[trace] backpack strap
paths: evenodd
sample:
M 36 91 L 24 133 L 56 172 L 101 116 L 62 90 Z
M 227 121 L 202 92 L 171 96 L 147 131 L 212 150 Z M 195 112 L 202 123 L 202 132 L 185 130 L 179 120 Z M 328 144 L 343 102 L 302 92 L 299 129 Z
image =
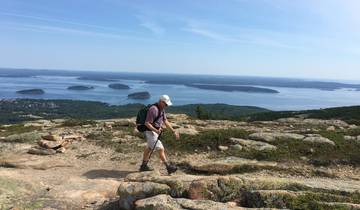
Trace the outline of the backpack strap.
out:
M 164 111 L 161 111 L 157 103 L 156 103 L 151 106 L 156 106 L 158 110 L 158 116 L 154 119 L 153 123 L 157 121 L 161 116 L 163 112 Z

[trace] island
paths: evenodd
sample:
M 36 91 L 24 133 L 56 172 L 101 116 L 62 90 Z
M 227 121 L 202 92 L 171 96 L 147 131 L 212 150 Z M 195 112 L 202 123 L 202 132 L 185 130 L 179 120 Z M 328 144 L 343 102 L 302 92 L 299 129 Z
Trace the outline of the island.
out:
M 94 89 L 94 87 L 92 86 L 88 86 L 76 85 L 74 86 L 70 86 L 66 89 L 71 90 L 87 90 Z
M 24 90 L 17 91 L 15 92 L 19 94 L 34 95 L 41 95 L 45 93 L 45 91 L 41 89 L 28 89 Z
M 127 85 L 118 83 L 112 83 L 114 84 L 109 84 L 108 87 L 112 89 L 121 90 L 129 89 L 131 88 Z
M 151 98 L 150 97 L 150 93 L 146 91 L 142 92 L 138 92 L 132 93 L 128 95 L 128 98 L 133 99 L 142 100 Z
M 280 93 L 276 90 L 267 88 L 262 88 L 250 86 L 246 86 L 230 85 L 221 85 L 203 84 L 187 84 L 186 86 L 192 87 L 200 89 L 213 90 L 224 91 L 228 92 L 237 91 L 241 92 L 260 93 Z
M 76 79 L 81 80 L 85 80 L 94 81 L 109 82 L 118 81 L 115 79 L 110 79 L 102 77 L 79 77 Z

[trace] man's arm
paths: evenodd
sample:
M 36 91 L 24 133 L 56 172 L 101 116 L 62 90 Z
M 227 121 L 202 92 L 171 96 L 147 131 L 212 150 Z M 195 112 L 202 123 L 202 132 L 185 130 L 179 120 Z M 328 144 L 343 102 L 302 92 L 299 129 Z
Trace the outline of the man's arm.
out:
M 146 121 L 145 125 L 147 128 L 156 133 L 160 135 L 161 131 L 161 128 L 157 129 L 151 124 L 153 123 L 147 122 Z
M 164 123 L 165 123 L 166 127 L 168 127 L 174 134 L 177 140 L 181 137 L 180 136 L 179 133 L 175 130 L 173 128 L 170 122 L 166 119 Z

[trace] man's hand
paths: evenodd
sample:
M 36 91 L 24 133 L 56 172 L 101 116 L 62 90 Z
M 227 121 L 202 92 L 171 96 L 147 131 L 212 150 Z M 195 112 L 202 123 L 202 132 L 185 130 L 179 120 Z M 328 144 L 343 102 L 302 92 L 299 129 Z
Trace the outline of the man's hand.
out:
M 180 139 L 180 136 L 178 132 L 174 130 L 173 132 L 177 141 L 178 140 Z
M 160 128 L 155 131 L 159 136 L 161 134 L 162 130 L 162 128 Z

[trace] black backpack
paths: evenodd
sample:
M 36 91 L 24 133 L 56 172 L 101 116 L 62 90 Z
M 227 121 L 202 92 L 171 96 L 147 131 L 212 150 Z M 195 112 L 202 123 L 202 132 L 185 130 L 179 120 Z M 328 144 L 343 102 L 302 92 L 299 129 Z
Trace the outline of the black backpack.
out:
M 148 130 L 150 130 L 146 127 L 145 123 L 148 111 L 151 108 L 149 107 L 155 106 L 157 107 L 159 111 L 158 112 L 158 116 L 154 119 L 153 123 L 155 122 L 161 117 L 162 111 L 161 112 L 157 104 L 148 104 L 150 105 L 145 106 L 138 111 L 136 119 L 137 130 L 140 132 L 144 132 Z

